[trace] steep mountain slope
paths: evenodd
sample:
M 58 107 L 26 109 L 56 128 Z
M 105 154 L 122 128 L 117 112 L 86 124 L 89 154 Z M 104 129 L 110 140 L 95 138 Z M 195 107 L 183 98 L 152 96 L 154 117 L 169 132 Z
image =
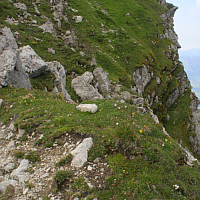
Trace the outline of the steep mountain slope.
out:
M 7 151 L 5 156 L 1 150 L 2 160 L 1 172 L 3 176 L 0 189 L 5 192 L 5 185 L 10 183 L 15 186 L 15 198 L 56 199 L 110 199 L 196 199 L 200 198 L 198 186 L 199 182 L 199 166 L 195 163 L 192 168 L 191 158 L 176 142 L 200 155 L 200 136 L 198 120 L 198 99 L 191 91 L 191 86 L 177 52 L 180 47 L 177 36 L 173 29 L 173 17 L 177 8 L 163 0 L 134 0 L 108 1 L 78 0 L 74 1 L 70 0 L 33 1 L 27 0 L 15 1 L 0 0 L 1 19 L 0 36 L 1 40 L 0 49 L 0 85 L 1 139 L 1 148 Z M 89 162 L 79 168 L 74 168 L 71 153 L 86 138 L 92 137 L 94 144 L 89 153 Z M 75 104 L 83 101 L 87 103 L 97 103 L 99 111 L 94 114 L 80 112 L 75 109 Z M 28 159 L 30 163 L 17 175 L 13 175 L 23 163 L 20 158 Z M 9 190 L 1 197 L 4 199 L 9 197 Z M 163 124 L 171 137 L 163 130 Z M 33 90 L 19 89 L 14 87 L 28 88 Z M 8 175 L 12 178 L 11 183 L 7 179 Z M 20 186 L 20 182 L 26 181 L 24 185 Z M 15 172 L 14 165 L 18 168 Z

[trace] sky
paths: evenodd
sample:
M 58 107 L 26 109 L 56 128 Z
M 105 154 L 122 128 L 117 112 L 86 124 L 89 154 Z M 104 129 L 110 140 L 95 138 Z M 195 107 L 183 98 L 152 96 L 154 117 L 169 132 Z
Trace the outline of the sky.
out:
M 179 44 L 182 46 L 181 50 L 187 50 L 195 48 L 196 49 L 200 49 L 200 0 L 165 0 L 169 3 L 171 3 L 179 8 L 176 12 L 175 14 L 174 21 L 175 26 L 174 27 L 175 31 L 177 34 L 179 38 Z

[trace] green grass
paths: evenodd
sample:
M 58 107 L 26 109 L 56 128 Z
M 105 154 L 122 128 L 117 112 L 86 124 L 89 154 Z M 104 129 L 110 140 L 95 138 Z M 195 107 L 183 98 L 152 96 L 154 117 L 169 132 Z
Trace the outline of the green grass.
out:
M 196 164 L 191 168 L 184 163 L 185 154 L 175 140 L 164 135 L 162 131 L 162 126 L 155 123 L 149 114 L 142 114 L 137 111 L 137 107 L 129 104 L 116 102 L 110 99 L 105 99 L 93 101 L 88 101 L 83 103 L 96 103 L 99 111 L 94 114 L 88 113 L 82 113 L 77 110 L 75 105 L 67 103 L 59 97 L 50 95 L 46 92 L 36 90 L 30 91 L 22 89 L 12 88 L 1 88 L 1 96 L 4 100 L 2 107 L 0 108 L 1 118 L 5 124 L 9 118 L 14 116 L 18 118 L 16 125 L 17 128 L 23 121 L 23 128 L 27 129 L 25 134 L 32 133 L 33 129 L 36 135 L 43 133 L 44 136 L 41 142 L 43 146 L 54 142 L 67 132 L 80 133 L 93 137 L 94 144 L 89 153 L 89 161 L 93 161 L 96 157 L 108 157 L 111 170 L 111 174 L 106 180 L 105 189 L 94 188 L 91 196 L 95 196 L 99 199 L 107 199 L 111 198 L 118 199 L 195 199 L 200 199 L 198 186 L 200 182 L 198 171 L 199 166 Z M 81 195 L 90 193 L 83 180 L 79 179 L 74 180 L 74 186 L 82 191 Z M 55 178 L 58 182 L 63 182 L 71 176 L 68 171 L 57 171 Z M 61 166 L 67 163 L 69 158 L 64 158 L 56 165 Z M 176 184 L 181 187 L 177 190 L 172 186 Z M 30 152 L 30 157 L 34 159 L 34 155 Z M 12 103 L 13 108 L 9 108 Z M 16 152 L 17 157 L 20 154 Z
M 69 22 L 62 21 L 62 29 L 58 28 L 56 23 L 53 19 L 53 11 L 50 11 L 50 4 L 43 0 L 36 4 L 40 12 L 52 20 L 55 28 L 56 37 L 48 33 L 43 33 L 42 29 L 30 25 L 31 20 L 37 20 L 37 25 L 41 25 L 47 21 L 36 13 L 31 1 L 25 0 L 20 1 L 27 5 L 29 16 L 24 23 L 19 22 L 18 26 L 8 24 L 4 21 L 8 15 L 17 19 L 16 14 L 23 13 L 6 0 L 0 0 L 0 11 L 1 15 L 0 22 L 1 27 L 8 26 L 13 31 L 19 31 L 18 46 L 30 45 L 41 58 L 47 62 L 56 60 L 62 64 L 67 71 L 66 88 L 74 101 L 80 100 L 71 87 L 72 72 L 82 75 L 86 71 L 93 71 L 95 67 L 90 64 L 92 58 L 96 58 L 97 64 L 109 73 L 109 79 L 122 85 L 122 91 L 130 91 L 131 86 L 135 85 L 132 76 L 133 70 L 138 69 L 146 65 L 155 76 L 145 89 L 144 98 L 148 97 L 154 90 L 159 99 L 159 103 L 153 103 L 152 108 L 162 122 L 173 139 L 167 137 L 163 134 L 161 125 L 156 125 L 149 115 L 139 113 L 136 107 L 132 105 L 119 103 L 110 99 L 83 102 L 87 103 L 96 103 L 99 109 L 95 114 L 79 112 L 74 104 L 65 103 L 61 96 L 54 96 L 47 92 L 42 91 L 46 87 L 49 92 L 54 87 L 53 82 L 55 77 L 49 74 L 31 80 L 33 89 L 41 90 L 26 90 L 14 88 L 2 88 L 0 96 L 4 101 L 0 110 L 0 121 L 7 123 L 11 117 L 17 119 L 14 127 L 26 129 L 26 135 L 20 139 L 21 144 L 25 143 L 28 136 L 34 131 L 37 136 L 43 134 L 43 138 L 37 141 L 37 145 L 41 145 L 45 148 L 53 148 L 54 141 L 62 145 L 61 137 L 67 133 L 81 133 L 87 136 L 93 136 L 94 144 L 89 153 L 89 162 L 98 157 L 108 157 L 112 173 L 107 179 L 105 189 L 96 188 L 89 192 L 81 178 L 74 181 L 76 187 L 84 193 L 91 193 L 100 199 L 200 199 L 198 186 L 200 183 L 197 164 L 192 169 L 184 164 L 184 154 L 177 144 L 176 140 L 182 140 L 184 146 L 191 148 L 189 142 L 189 136 L 195 134 L 190 132 L 187 126 L 188 120 L 191 114 L 189 108 L 191 91 L 188 89 L 170 108 L 166 108 L 166 101 L 176 86 L 181 87 L 177 80 L 178 74 L 185 69 L 178 63 L 177 69 L 172 72 L 174 64 L 171 58 L 177 53 L 172 50 L 170 59 L 166 55 L 169 51 L 169 46 L 172 42 L 169 38 L 165 40 L 158 38 L 158 34 L 163 34 L 164 28 L 160 15 L 167 10 L 154 0 L 109 0 L 99 0 L 97 4 L 94 0 L 84 0 L 68 1 L 69 6 L 76 9 L 79 13 L 74 13 L 71 9 L 63 8 Z M 66 31 L 73 29 L 78 39 L 79 44 L 74 53 L 69 46 L 66 46 L 62 38 Z M 38 159 L 32 151 L 27 156 L 22 152 L 13 151 L 16 158 L 28 156 L 30 160 L 34 162 Z M 84 17 L 82 23 L 76 23 L 71 19 L 75 15 L 80 15 Z M 56 165 L 62 166 L 68 163 L 68 158 L 62 158 Z M 57 175 L 56 180 L 63 182 L 67 177 L 62 173 Z M 160 77 L 162 83 L 157 86 L 156 77 Z M 52 54 L 46 50 L 52 47 L 56 53 Z M 82 51 L 86 54 L 83 58 L 78 51 Z M 173 189 L 175 184 L 181 187 L 177 190 Z M 108 14 L 102 13 L 101 8 L 107 10 Z M 165 121 L 168 114 L 170 117 L 169 121 Z M 168 8 L 173 7 L 169 3 Z M 36 41 L 35 37 L 41 40 Z M 125 15 L 130 12 L 130 16 Z

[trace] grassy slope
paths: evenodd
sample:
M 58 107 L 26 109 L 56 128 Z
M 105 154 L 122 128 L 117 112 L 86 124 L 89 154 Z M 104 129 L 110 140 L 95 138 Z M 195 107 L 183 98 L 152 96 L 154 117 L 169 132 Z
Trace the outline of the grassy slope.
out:
M 109 99 L 83 102 L 85 103 L 92 102 L 97 104 L 99 108 L 97 113 L 93 114 L 87 113 L 81 113 L 75 109 L 75 105 L 66 103 L 60 97 L 52 96 L 46 92 L 35 90 L 30 91 L 16 88 L 2 88 L 0 97 L 4 99 L 3 105 L 0 109 L 1 116 L 0 120 L 5 123 L 10 117 L 17 118 L 15 125 L 18 128 L 22 128 L 26 129 L 26 134 L 20 144 L 26 143 L 26 137 L 34 131 L 36 137 L 44 133 L 43 138 L 37 142 L 45 147 L 51 147 L 56 140 L 62 146 L 62 142 L 58 139 L 67 132 L 77 132 L 94 138 L 94 145 L 89 153 L 89 160 L 92 161 L 99 156 L 103 157 L 108 155 L 110 167 L 112 168 L 112 175 L 106 179 L 106 189 L 93 188 L 91 197 L 97 196 L 100 199 L 107 199 L 111 198 L 116 199 L 152 199 L 156 198 L 165 199 L 200 199 L 198 185 L 200 184 L 199 173 L 199 166 L 195 164 L 192 168 L 186 165 L 184 161 L 184 153 L 179 146 L 176 141 L 165 136 L 162 131 L 162 126 L 156 125 L 149 114 L 140 114 L 135 106 L 128 104 L 122 104 Z M 173 186 L 176 184 L 181 187 L 176 191 Z M 9 105 L 13 105 L 12 109 Z
M 164 105 L 154 104 L 153 107 L 162 120 L 169 114 L 171 120 L 165 124 L 169 133 L 176 139 L 181 138 L 186 146 L 189 135 L 185 126 L 189 115 L 189 91 L 167 111 L 165 104 L 168 96 L 178 84 L 176 80 L 177 74 L 182 70 L 181 66 L 172 74 L 173 80 L 167 87 L 168 79 L 173 63 L 165 54 L 171 41 L 157 38 L 158 33 L 162 34 L 164 29 L 160 15 L 166 10 L 154 0 L 143 1 L 135 0 L 111 1 L 101 0 L 98 4 L 91 0 L 68 1 L 70 7 L 78 9 L 78 13 L 73 13 L 71 9 L 65 10 L 70 23 L 62 22 L 62 31 L 58 28 L 53 20 L 53 16 L 49 5 L 43 0 L 38 6 L 40 12 L 52 19 L 56 29 L 57 38 L 48 33 L 43 34 L 41 29 L 31 26 L 27 22 L 21 23 L 17 26 L 8 24 L 4 21 L 8 14 L 16 19 L 16 13 L 21 13 L 6 0 L 1 0 L 0 7 L 2 15 L 0 21 L 3 26 L 9 26 L 13 31 L 17 30 L 20 35 L 18 42 L 22 42 L 19 46 L 29 45 L 46 61 L 58 60 L 67 70 L 67 88 L 75 101 L 74 91 L 70 88 L 71 72 L 74 71 L 80 75 L 87 70 L 91 71 L 94 67 L 89 64 L 92 57 L 96 57 L 98 65 L 102 66 L 109 74 L 109 79 L 122 84 L 128 88 L 135 83 L 131 78 L 133 69 L 139 68 L 144 64 L 149 65 L 150 70 L 163 81 L 158 88 L 154 78 L 145 89 L 144 97 L 155 90 Z M 112 197 L 112 187 L 118 187 L 119 191 L 116 198 L 133 198 L 134 194 L 137 199 L 153 198 L 172 199 L 183 198 L 173 188 L 174 184 L 180 185 L 184 191 L 184 195 L 190 199 L 198 199 L 198 190 L 196 186 L 200 182 L 195 173 L 196 166 L 192 169 L 177 164 L 182 158 L 175 141 L 169 139 L 163 149 L 162 145 L 166 139 L 148 116 L 139 115 L 136 108 L 129 105 L 127 110 L 121 105 L 120 111 L 113 106 L 114 102 L 106 100 L 97 101 L 99 112 L 94 115 L 77 113 L 74 105 L 66 104 L 61 98 L 49 96 L 42 92 L 21 90 L 9 88 L 4 88 L 0 95 L 5 101 L 6 108 L 1 109 L 1 119 L 5 122 L 13 115 L 19 116 L 16 126 L 27 129 L 27 134 L 33 129 L 44 134 L 44 138 L 40 142 L 47 147 L 52 146 L 54 140 L 58 139 L 65 131 L 73 131 L 94 134 L 96 146 L 90 151 L 90 159 L 107 154 L 110 156 L 110 163 L 113 169 L 113 175 L 108 181 L 108 191 L 102 191 L 103 200 Z M 70 29 L 74 29 L 81 45 L 77 49 L 86 52 L 86 57 L 81 57 L 78 52 L 74 52 L 68 47 L 64 45 L 61 34 Z M 128 140 L 134 142 L 134 151 L 126 154 L 121 150 L 115 150 L 112 154 L 111 150 L 118 140 L 124 141 L 128 147 Z M 33 19 L 38 21 L 37 25 L 42 25 L 46 20 L 35 13 L 33 5 L 27 0 L 20 0 L 26 4 Z M 76 23 L 70 18 L 74 15 L 80 15 L 84 17 L 82 23 Z M 41 89 L 49 85 L 49 77 L 48 74 L 45 82 L 33 85 Z M 47 48 L 52 48 L 56 51 L 55 55 L 47 52 Z M 16 102 L 11 110 L 7 104 L 11 101 Z M 108 15 L 101 12 L 102 7 L 108 11 Z M 134 160 L 124 158 L 131 156 L 135 156 Z M 152 170 L 157 171 L 158 177 L 156 178 Z M 36 43 L 35 37 L 42 39 Z M 132 119 L 132 111 L 136 118 Z M 141 135 L 138 130 L 144 130 Z M 174 120 L 177 125 L 174 129 Z M 30 16 L 26 21 L 31 21 Z M 182 109 L 183 104 L 187 109 Z M 161 72 L 165 67 L 165 73 Z M 114 120 L 108 124 L 110 119 Z M 130 12 L 130 16 L 125 15 Z M 152 45 L 152 40 L 156 45 Z M 102 146 L 98 141 L 102 141 Z M 170 155 L 172 151 L 174 156 Z

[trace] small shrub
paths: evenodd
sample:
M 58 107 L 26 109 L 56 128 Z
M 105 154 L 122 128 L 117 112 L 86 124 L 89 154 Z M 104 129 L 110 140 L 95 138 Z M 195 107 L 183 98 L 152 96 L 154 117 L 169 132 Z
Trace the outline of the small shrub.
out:
M 64 158 L 60 159 L 60 161 L 55 164 L 58 166 L 62 166 L 70 162 L 71 162 L 71 161 L 73 157 L 71 153 L 70 153 Z
M 35 162 L 40 160 L 40 158 L 37 154 L 36 156 L 34 151 L 30 151 L 28 155 L 25 156 L 25 158 L 32 162 Z
M 20 151 L 14 150 L 13 153 L 15 157 L 19 159 L 20 158 L 24 158 L 25 153 Z
M 60 170 L 56 172 L 54 179 L 59 182 L 60 182 L 60 183 L 64 181 L 68 178 L 70 177 L 71 172 L 67 170 Z
M 74 180 L 74 184 L 73 185 L 74 189 L 77 189 L 82 192 L 86 192 L 86 194 L 89 190 L 89 187 L 87 183 L 85 181 L 84 177 L 79 177 Z

